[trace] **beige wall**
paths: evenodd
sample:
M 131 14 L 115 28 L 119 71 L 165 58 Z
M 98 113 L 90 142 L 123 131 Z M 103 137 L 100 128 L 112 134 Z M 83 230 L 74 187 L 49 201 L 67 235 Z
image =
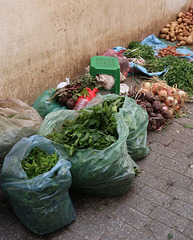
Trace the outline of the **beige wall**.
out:
M 159 29 L 172 20 L 175 20 L 178 12 L 187 10 L 192 3 L 193 5 L 193 0 L 0 0 L 0 98 L 16 97 L 32 105 L 42 91 L 55 86 L 66 77 L 70 77 L 70 79 L 83 73 L 85 68 L 89 63 L 90 57 L 102 53 L 108 48 L 112 48 L 119 45 L 126 47 L 131 40 L 142 40 L 147 36 L 151 34 L 159 35 Z

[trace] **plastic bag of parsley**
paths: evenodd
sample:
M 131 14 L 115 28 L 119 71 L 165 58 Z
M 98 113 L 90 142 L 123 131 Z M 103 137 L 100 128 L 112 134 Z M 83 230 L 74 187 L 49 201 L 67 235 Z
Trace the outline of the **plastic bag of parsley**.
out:
M 75 211 L 69 195 L 68 190 L 71 186 L 72 178 L 69 170 L 72 164 L 69 162 L 58 153 L 49 140 L 41 136 L 35 135 L 29 138 L 22 138 L 12 149 L 5 158 L 5 159 L 0 177 L 0 186 L 5 194 L 13 210 L 22 223 L 33 232 L 40 235 L 52 232 L 60 228 L 61 228 L 75 220 Z M 41 164 L 36 161 L 40 157 Z M 43 174 L 36 175 L 41 172 Z
M 149 120 L 148 117 L 147 112 L 142 109 L 134 100 L 126 96 L 119 96 L 115 94 L 110 94 L 106 95 L 99 95 L 92 100 L 87 106 L 87 108 L 88 108 L 106 101 L 107 102 L 109 106 L 116 107 L 119 112 L 120 110 L 123 114 L 124 119 L 128 128 L 129 128 L 129 133 L 127 138 L 127 142 L 128 152 L 132 159 L 134 160 L 138 160 L 142 158 L 147 156 L 150 152 L 150 150 L 148 146 L 147 145 L 147 128 Z
M 67 158 L 72 164 L 72 166 L 70 170 L 72 174 L 72 188 L 77 191 L 87 194 L 104 197 L 113 197 L 120 196 L 126 193 L 132 184 L 138 171 L 138 167 L 128 154 L 126 141 L 129 131 L 121 112 L 117 113 L 115 108 L 112 108 L 102 104 L 95 106 L 88 110 L 85 108 L 78 112 L 76 111 L 62 110 L 48 114 L 40 127 L 39 134 L 47 137 L 51 139 L 53 144 L 61 154 L 63 156 Z

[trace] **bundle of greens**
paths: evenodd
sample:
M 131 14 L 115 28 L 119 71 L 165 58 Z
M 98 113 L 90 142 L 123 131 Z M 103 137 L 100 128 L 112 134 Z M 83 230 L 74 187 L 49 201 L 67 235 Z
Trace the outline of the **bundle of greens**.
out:
M 139 42 L 135 41 L 134 41 L 130 43 L 127 50 L 124 52 L 123 53 L 124 56 L 128 58 L 143 58 L 144 60 L 148 60 L 155 59 L 155 55 L 154 55 L 155 53 L 153 47 L 149 46 L 145 44 L 140 44 Z
M 63 123 L 61 129 L 53 130 L 51 134 L 47 135 L 47 138 L 55 142 L 62 144 L 69 150 L 69 154 L 71 155 L 78 150 L 83 149 L 93 149 L 102 150 L 106 148 L 117 141 L 118 137 L 117 129 L 117 125 L 115 117 L 115 113 L 117 112 L 119 107 L 121 106 L 121 102 L 123 98 L 120 98 L 115 101 L 110 103 L 111 102 L 106 101 L 87 110 L 83 109 L 78 112 L 81 113 L 72 120 L 68 120 Z
M 85 96 L 84 97 L 89 95 L 87 89 L 88 88 L 92 89 L 90 90 L 101 87 L 101 86 L 96 79 L 92 79 L 94 78 L 88 73 L 81 77 L 80 79 L 76 80 L 62 88 L 58 89 L 55 93 L 50 99 L 51 100 L 55 99 L 57 101 L 62 105 L 66 106 L 69 109 L 73 109 L 75 105 L 77 98 L 81 96 Z
M 171 55 L 167 55 L 167 56 L 152 60 L 147 60 L 144 65 L 142 66 L 146 68 L 148 72 L 160 72 L 172 65 L 173 63 L 177 63 L 179 64 L 181 60 L 180 59 L 176 57 Z
M 167 72 L 164 76 L 163 79 L 167 82 L 169 86 L 174 86 L 175 84 L 178 88 L 183 90 L 188 93 L 189 96 L 193 96 L 193 64 L 189 63 L 186 59 L 183 59 L 178 62 L 177 61 L 171 64 L 168 71 Z
M 58 161 L 59 157 L 56 152 L 53 154 L 48 154 L 44 151 L 38 148 L 39 147 L 34 147 L 31 151 L 21 162 L 22 167 L 24 170 L 29 179 L 33 178 L 39 175 L 49 171 L 55 166 Z

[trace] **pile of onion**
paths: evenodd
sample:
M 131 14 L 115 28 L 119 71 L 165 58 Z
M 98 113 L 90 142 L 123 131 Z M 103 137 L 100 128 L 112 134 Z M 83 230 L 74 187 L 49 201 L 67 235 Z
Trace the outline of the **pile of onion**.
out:
M 173 118 L 176 112 L 180 113 L 184 107 L 184 103 L 185 103 L 187 97 L 185 92 L 179 89 L 172 87 L 168 86 L 165 82 L 157 80 L 156 82 L 152 82 L 146 81 L 142 83 L 140 91 L 138 92 L 136 101 L 143 109 L 147 111 L 149 117 L 149 121 L 148 130 L 161 129 L 162 129 L 164 125 L 167 120 Z

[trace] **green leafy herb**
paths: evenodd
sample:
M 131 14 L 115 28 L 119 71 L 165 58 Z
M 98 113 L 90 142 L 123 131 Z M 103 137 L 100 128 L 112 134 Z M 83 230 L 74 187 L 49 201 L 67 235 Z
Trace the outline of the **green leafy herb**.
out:
M 171 240 L 173 237 L 173 235 L 169 233 L 168 236 L 168 240 Z
M 193 125 L 184 124 L 183 126 L 184 128 L 188 128 L 193 129 Z
M 85 110 L 85 109 L 79 110 L 80 114 L 73 120 L 69 120 L 65 121 L 60 129 L 54 130 L 50 135 L 46 136 L 51 140 L 64 145 L 68 149 L 70 156 L 75 152 L 80 149 L 93 149 L 102 150 L 106 148 L 112 144 L 117 141 L 118 137 L 116 120 L 114 115 L 119 109 L 123 104 L 124 98 L 120 97 L 114 101 L 106 101 L 89 109 Z
M 22 159 L 21 163 L 22 167 L 26 173 L 26 174 L 28 177 L 30 179 L 40 174 L 42 174 L 51 170 L 56 164 L 59 158 L 59 157 L 56 152 L 53 154 L 48 154 L 44 151 L 38 148 L 39 147 L 34 147 L 28 155 L 28 156 L 23 159 Z
M 13 114 L 7 117 L 8 118 L 12 118 L 16 115 Z
M 155 55 L 153 47 L 149 46 L 145 44 L 141 44 L 138 42 L 134 42 L 136 41 L 129 43 L 128 49 L 124 52 L 123 53 L 124 56 L 128 58 L 142 58 L 146 60 L 155 59 Z

